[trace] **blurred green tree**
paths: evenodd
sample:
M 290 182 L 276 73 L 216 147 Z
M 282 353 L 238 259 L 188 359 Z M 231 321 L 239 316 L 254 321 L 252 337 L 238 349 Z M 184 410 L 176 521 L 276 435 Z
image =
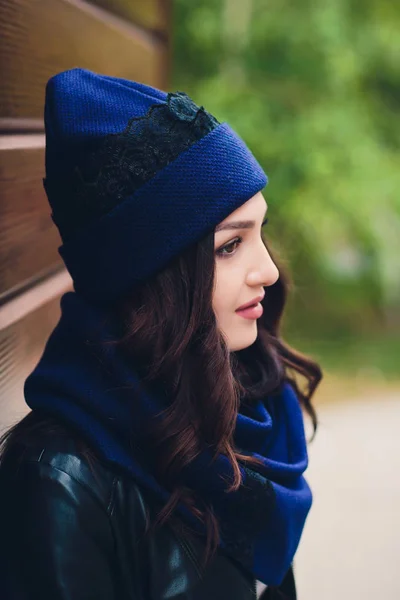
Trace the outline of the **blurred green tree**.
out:
M 400 104 L 400 7 L 389 0 L 336 0 L 304 1 L 300 3 L 288 0 L 203 0 L 198 4 L 175 0 L 174 12 L 172 89 L 183 89 L 223 121 L 227 121 L 242 135 L 269 175 L 270 182 L 265 191 L 270 210 L 269 235 L 274 248 L 288 258 L 296 287 L 296 308 L 289 312 L 289 327 L 299 330 L 314 327 L 321 335 L 400 330 L 400 184 L 399 153 L 400 131 L 398 115 Z

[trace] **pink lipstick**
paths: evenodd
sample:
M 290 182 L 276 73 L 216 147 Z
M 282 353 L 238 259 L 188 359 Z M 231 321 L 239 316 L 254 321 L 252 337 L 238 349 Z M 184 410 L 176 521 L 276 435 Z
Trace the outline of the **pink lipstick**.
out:
M 249 302 L 245 304 L 238 308 L 235 312 L 242 317 L 248 319 L 256 319 L 260 318 L 263 313 L 263 308 L 260 302 L 265 297 L 265 293 L 258 296 Z

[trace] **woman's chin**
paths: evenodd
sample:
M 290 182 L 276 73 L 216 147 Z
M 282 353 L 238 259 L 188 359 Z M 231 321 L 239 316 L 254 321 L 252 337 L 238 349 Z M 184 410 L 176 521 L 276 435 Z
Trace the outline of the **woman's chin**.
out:
M 229 340 L 228 338 L 228 344 L 229 350 L 233 352 L 245 349 L 252 345 L 256 341 L 258 332 L 255 325 L 254 330 L 246 332 L 239 336 L 239 335 L 233 337 Z

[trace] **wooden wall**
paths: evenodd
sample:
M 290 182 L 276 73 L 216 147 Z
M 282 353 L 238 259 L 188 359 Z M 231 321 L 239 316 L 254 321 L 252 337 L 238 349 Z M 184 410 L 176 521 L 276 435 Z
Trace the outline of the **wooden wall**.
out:
M 60 71 L 75 67 L 81 67 L 109 75 L 128 78 L 166 89 L 169 75 L 170 0 L 0 0 L 0 319 L 0 431 L 20 418 L 29 410 L 23 399 L 23 382 L 38 360 L 49 334 L 58 320 L 60 295 L 72 287 L 70 278 L 63 266 L 57 250 L 60 240 L 57 229 L 51 221 L 49 205 L 42 186 L 44 174 L 44 135 L 43 112 L 45 85 L 49 77 Z

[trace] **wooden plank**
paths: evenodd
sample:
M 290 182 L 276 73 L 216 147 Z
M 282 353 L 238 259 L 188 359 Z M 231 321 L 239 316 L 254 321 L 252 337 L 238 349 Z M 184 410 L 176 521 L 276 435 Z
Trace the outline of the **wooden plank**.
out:
M 163 0 L 89 0 L 90 2 L 111 12 L 129 21 L 147 29 L 161 33 L 166 33 L 169 25 L 169 1 Z
M 44 171 L 44 135 L 37 135 L 28 136 L 0 136 L 0 299 L 4 298 L 10 291 L 38 275 L 54 269 L 58 265 L 63 265 L 57 249 L 61 242 L 57 229 L 50 217 L 51 210 L 41 182 Z
M 163 88 L 166 76 L 163 69 L 163 56 L 167 47 L 158 38 L 97 7 L 78 0 L 3 0 L 0 4 L 0 67 L 2 86 L 0 97 L 0 118 L 21 119 L 42 119 L 45 85 L 48 78 L 60 71 L 78 66 L 109 75 L 131 79 Z
M 65 292 L 73 289 L 73 283 L 69 274 L 65 268 L 61 268 L 52 275 L 44 279 L 32 287 L 28 287 L 24 292 L 19 294 L 2 305 L 0 303 L 0 331 L 5 329 L 16 323 L 26 317 L 29 313 L 34 311 Z
M 0 133 L 8 133 L 15 132 L 22 133 L 43 132 L 43 119 L 33 119 L 11 118 L 0 118 Z
M 44 345 L 60 316 L 60 298 L 57 297 L 26 316 L 6 329 L 0 330 L 0 426 L 2 431 L 27 413 L 29 409 L 24 400 L 23 390 L 24 382 L 37 363 L 43 351 Z

